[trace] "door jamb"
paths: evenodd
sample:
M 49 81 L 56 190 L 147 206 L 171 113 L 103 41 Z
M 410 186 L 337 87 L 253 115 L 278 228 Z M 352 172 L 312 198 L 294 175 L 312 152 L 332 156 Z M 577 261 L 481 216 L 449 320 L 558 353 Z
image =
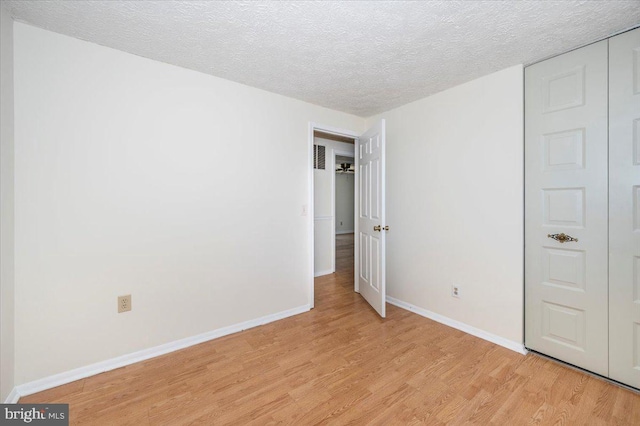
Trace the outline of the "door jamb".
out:
M 314 176 L 313 159 L 314 131 L 349 137 L 355 139 L 354 147 L 357 147 L 357 143 L 359 134 L 351 130 L 341 129 L 312 122 L 309 123 L 308 147 L 307 153 L 308 185 L 308 207 L 306 211 L 308 219 L 307 222 L 308 229 L 307 229 L 309 245 L 308 250 L 309 256 L 308 260 L 309 280 L 309 304 L 310 308 L 314 308 L 315 303 L 314 298 L 314 200 Z M 354 191 L 354 197 L 357 201 L 357 195 Z M 354 224 L 354 229 L 357 229 L 357 224 Z M 354 150 L 355 159 L 357 157 Z M 355 282 L 354 286 L 357 286 L 357 282 Z M 357 185 L 355 189 L 357 192 Z

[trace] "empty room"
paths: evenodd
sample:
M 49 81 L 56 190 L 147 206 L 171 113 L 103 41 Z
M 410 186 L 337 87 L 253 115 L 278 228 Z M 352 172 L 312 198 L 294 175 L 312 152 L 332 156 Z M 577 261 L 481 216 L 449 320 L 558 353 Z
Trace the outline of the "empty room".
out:
M 80 425 L 447 424 L 640 424 L 640 1 L 38 1 L 0 0 L 0 423 Z

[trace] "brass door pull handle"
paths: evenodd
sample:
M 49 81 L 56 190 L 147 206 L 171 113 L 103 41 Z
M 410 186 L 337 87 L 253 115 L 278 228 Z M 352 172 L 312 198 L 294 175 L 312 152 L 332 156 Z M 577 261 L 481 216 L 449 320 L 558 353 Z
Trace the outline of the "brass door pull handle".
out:
M 389 226 L 384 226 L 384 228 L 383 228 L 379 225 L 377 225 L 373 227 L 374 231 L 378 231 L 379 232 L 384 229 L 386 231 L 390 230 L 389 229 Z
M 547 237 L 555 240 L 561 243 L 570 242 L 578 242 L 578 239 L 562 233 L 558 234 L 548 234 Z

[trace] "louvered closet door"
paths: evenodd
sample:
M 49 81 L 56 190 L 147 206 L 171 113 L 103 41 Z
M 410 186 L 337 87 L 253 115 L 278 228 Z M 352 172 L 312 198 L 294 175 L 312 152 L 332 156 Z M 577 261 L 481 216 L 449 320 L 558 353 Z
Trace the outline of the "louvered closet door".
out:
M 525 335 L 527 347 L 603 375 L 608 375 L 608 299 L 607 242 L 608 238 L 607 161 L 607 92 L 607 41 L 603 41 L 536 64 L 526 69 L 525 99 L 526 116 L 525 123 Z M 562 242 L 560 234 L 566 234 L 578 240 Z
M 610 90 L 609 99 L 610 118 L 609 123 L 609 146 L 610 150 L 609 191 L 610 206 L 609 210 L 610 248 L 609 278 L 610 328 L 610 377 L 640 389 L 640 28 L 609 39 L 609 67 L 610 73 L 609 86 Z

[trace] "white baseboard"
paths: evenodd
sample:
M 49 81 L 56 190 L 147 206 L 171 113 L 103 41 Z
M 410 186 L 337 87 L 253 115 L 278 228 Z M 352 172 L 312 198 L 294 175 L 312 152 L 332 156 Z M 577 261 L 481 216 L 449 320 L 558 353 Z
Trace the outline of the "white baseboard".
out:
M 19 401 L 20 397 L 20 395 L 16 387 L 14 387 L 5 400 L 4 404 L 15 404 Z
M 314 278 L 317 277 L 334 273 L 336 271 L 332 270 L 325 270 L 323 271 L 319 271 L 314 274 Z
M 309 311 L 311 307 L 307 304 L 299 307 L 247 321 L 201 334 L 121 356 L 37 380 L 17 386 L 9 396 L 17 401 L 21 396 L 25 396 L 98 374 L 182 349 L 198 344 L 282 319 Z
M 386 301 L 393 305 L 412 312 L 435 321 L 488 341 L 524 355 L 528 353 L 523 343 L 519 343 L 485 331 L 447 317 L 394 298 L 387 295 Z
M 354 230 L 348 230 L 346 231 L 336 231 L 336 235 L 349 234 L 355 233 L 354 232 Z

